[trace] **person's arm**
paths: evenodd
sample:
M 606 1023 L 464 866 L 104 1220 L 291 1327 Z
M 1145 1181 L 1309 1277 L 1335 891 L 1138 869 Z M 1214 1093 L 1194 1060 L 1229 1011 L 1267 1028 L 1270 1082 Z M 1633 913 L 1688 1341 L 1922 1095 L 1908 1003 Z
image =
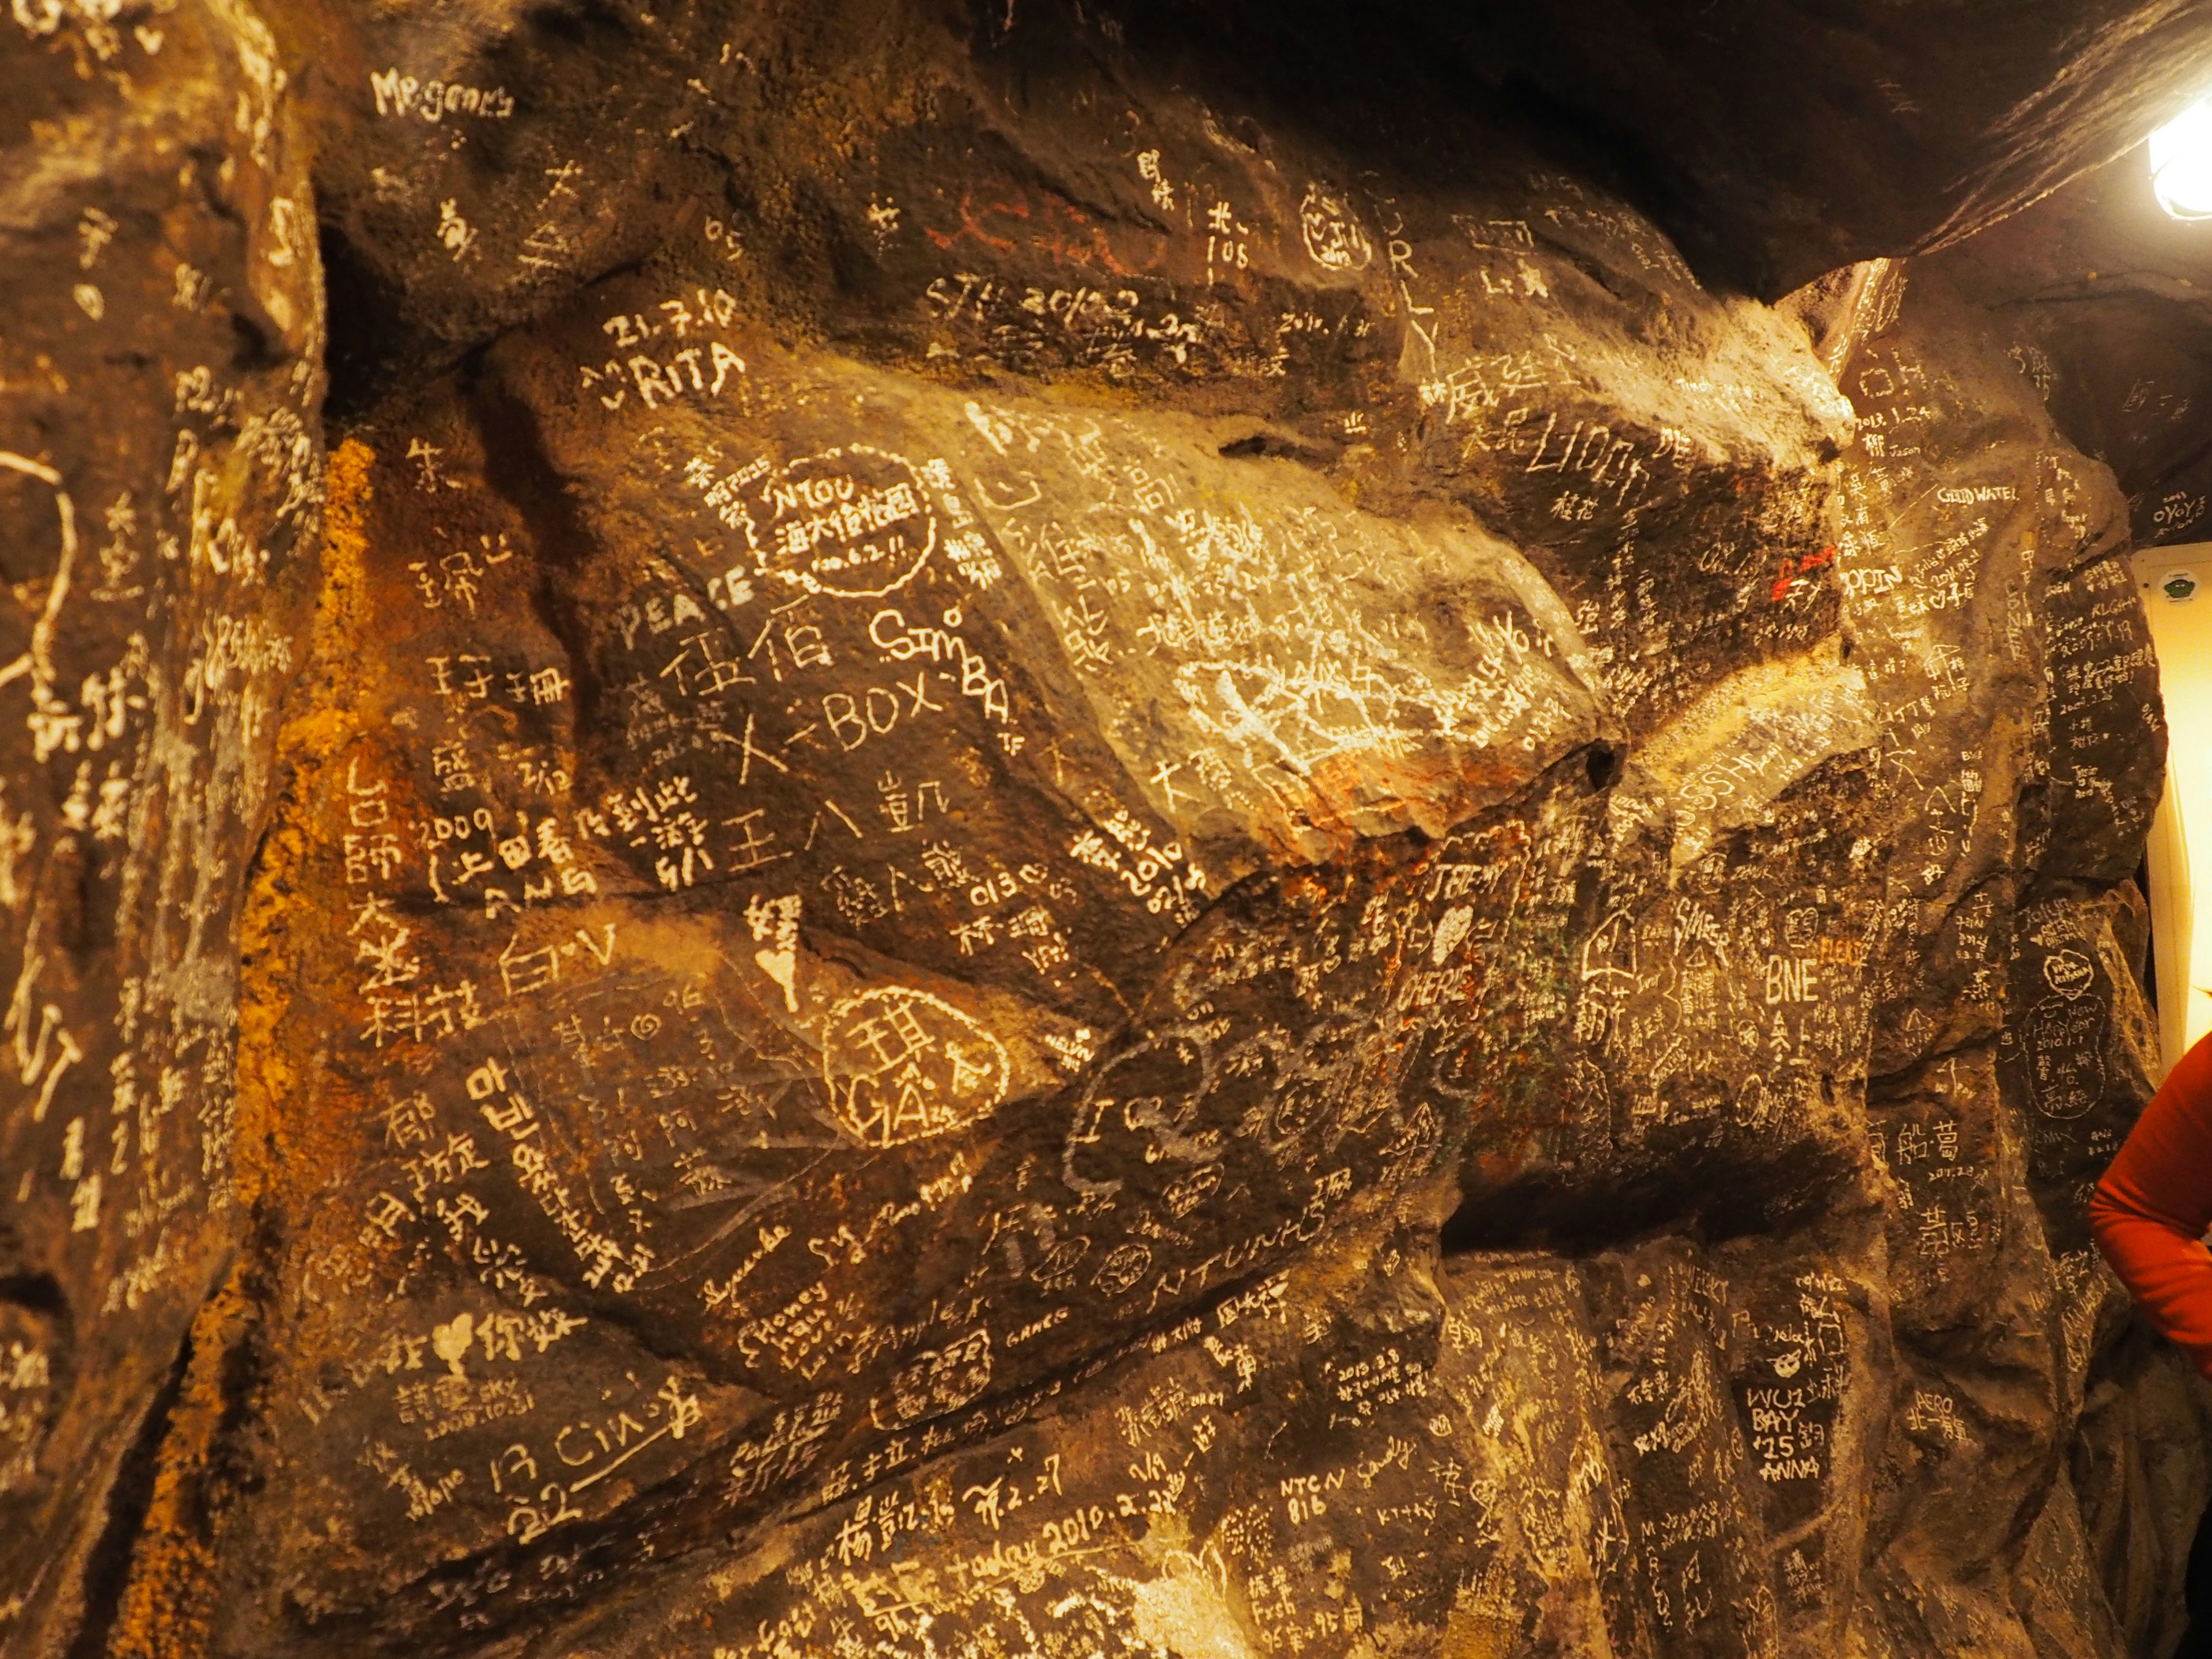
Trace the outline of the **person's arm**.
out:
M 2100 1182 L 2089 1207 L 2091 1222 L 2101 1253 L 2158 1330 L 2183 1350 L 2208 1377 L 2212 1377 L 2212 1255 L 2202 1239 L 2212 1219 L 2212 1035 L 2195 1044 L 2172 1068 Z

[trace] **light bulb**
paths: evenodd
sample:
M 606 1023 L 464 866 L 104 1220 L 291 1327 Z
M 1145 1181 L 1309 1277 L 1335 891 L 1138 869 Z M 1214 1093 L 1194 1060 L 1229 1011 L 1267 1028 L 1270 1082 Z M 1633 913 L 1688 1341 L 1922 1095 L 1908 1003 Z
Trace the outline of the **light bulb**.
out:
M 2198 100 L 2152 134 L 2148 143 L 2154 191 L 2161 207 L 2172 217 L 2186 220 L 2212 218 L 2212 96 Z

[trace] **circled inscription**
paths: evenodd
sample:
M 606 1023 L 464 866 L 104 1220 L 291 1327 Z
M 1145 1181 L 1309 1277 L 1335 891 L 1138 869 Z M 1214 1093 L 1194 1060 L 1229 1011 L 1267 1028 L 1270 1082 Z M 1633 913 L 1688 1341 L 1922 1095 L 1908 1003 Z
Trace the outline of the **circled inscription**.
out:
M 887 1147 L 942 1134 L 991 1114 L 1005 1097 L 1011 1073 L 1006 1051 L 996 1037 L 969 1015 L 937 997 L 912 988 L 888 987 L 865 991 L 837 1003 L 828 1018 L 823 1048 L 824 1076 L 839 1123 L 867 1146 Z
M 894 453 L 854 443 L 801 458 L 769 475 L 760 491 L 758 513 L 746 515 L 760 574 L 805 592 L 836 598 L 877 598 L 895 592 L 920 571 L 938 542 L 937 523 L 927 491 L 911 465 Z

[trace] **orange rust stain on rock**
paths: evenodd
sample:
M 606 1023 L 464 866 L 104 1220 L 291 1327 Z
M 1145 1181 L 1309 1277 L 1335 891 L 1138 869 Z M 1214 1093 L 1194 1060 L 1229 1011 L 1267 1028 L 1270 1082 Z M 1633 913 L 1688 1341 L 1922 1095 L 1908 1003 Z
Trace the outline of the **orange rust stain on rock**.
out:
M 312 1050 L 282 1036 L 303 989 L 295 976 L 309 952 L 294 941 L 295 924 L 312 933 L 320 924 L 299 888 L 307 861 L 319 850 L 313 817 L 301 811 L 321 771 L 357 732 L 342 686 L 358 674 L 345 653 L 368 621 L 362 594 L 371 450 L 350 440 L 328 456 L 322 580 L 307 671 L 293 686 L 279 733 L 276 762 L 280 785 L 268 834 L 258 853 L 241 916 L 234 1191 L 246 1212 L 265 1217 L 343 1151 L 331 1129 L 343 1104 L 316 1090 Z M 237 1260 L 191 1327 L 191 1363 L 159 1453 L 155 1486 L 111 1633 L 109 1659 L 185 1659 L 211 1650 L 218 1591 L 214 1575 L 232 1495 L 217 1459 L 218 1442 L 241 1422 L 264 1419 L 268 1402 L 238 1392 L 264 1312 L 249 1289 L 264 1267 L 248 1255 Z
M 316 1069 L 288 1017 L 305 990 L 295 977 L 308 952 L 295 943 L 295 926 L 315 929 L 314 910 L 301 895 L 301 876 L 319 839 L 301 805 L 357 727 L 338 689 L 342 649 L 368 620 L 361 598 L 372 451 L 351 440 L 329 456 L 322 579 L 307 669 L 292 688 L 276 746 L 280 787 L 239 921 L 239 1054 L 234 1193 L 247 1212 L 268 1215 L 339 1149 L 325 1126 L 337 1115 L 312 1086 Z M 231 1499 L 216 1445 L 240 1413 L 258 1419 L 266 1402 L 238 1400 L 236 1358 L 253 1341 L 264 1313 L 249 1291 L 261 1264 L 241 1256 L 192 1322 L 192 1358 L 160 1450 L 155 1486 L 107 1644 L 111 1659 L 175 1659 L 210 1650 L 216 1605 L 215 1571 Z
M 160 1452 L 154 1492 L 132 1552 L 131 1569 L 109 1637 L 107 1659 L 188 1659 L 209 1652 L 216 1602 L 216 1543 L 224 1504 L 216 1486 L 212 1453 L 219 1434 L 239 1403 L 225 1398 L 224 1377 L 230 1351 L 246 1334 L 251 1318 L 235 1267 L 219 1290 L 200 1310 L 191 1328 L 191 1360 Z
M 241 916 L 236 1177 L 239 1200 L 249 1208 L 315 1183 L 313 1171 L 328 1161 L 340 1168 L 347 1149 L 334 1121 L 340 1116 L 313 1050 L 281 1035 L 295 1005 L 323 1002 L 325 988 L 301 983 L 307 963 L 329 953 L 316 949 L 325 924 L 303 891 L 308 865 L 332 851 L 325 812 L 314 810 L 349 745 L 359 736 L 362 661 L 356 647 L 371 623 L 366 565 L 373 450 L 349 438 L 329 456 L 322 578 L 307 661 L 279 729 L 276 762 L 281 789 L 256 864 Z
M 1440 749 L 1403 757 L 1388 757 L 1374 751 L 1339 753 L 1324 758 L 1306 775 L 1297 810 L 1304 821 L 1290 836 L 1272 835 L 1266 837 L 1285 862 L 1310 862 L 1312 849 L 1295 846 L 1297 829 L 1309 829 L 1329 837 L 1331 856 L 1340 856 L 1362 841 L 1414 828 L 1437 839 L 1528 783 L 1540 769 L 1532 755 L 1526 763 L 1483 752 Z

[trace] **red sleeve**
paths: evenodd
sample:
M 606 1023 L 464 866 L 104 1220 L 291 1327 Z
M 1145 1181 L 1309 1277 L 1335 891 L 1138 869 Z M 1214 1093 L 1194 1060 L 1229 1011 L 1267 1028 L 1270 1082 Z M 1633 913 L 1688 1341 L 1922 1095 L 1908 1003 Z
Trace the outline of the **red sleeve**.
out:
M 2212 1219 L 2212 1035 L 2196 1043 L 2173 1067 L 2100 1180 L 2090 1206 L 2090 1219 L 2100 1251 L 2158 1330 L 2189 1354 L 2201 1371 L 2212 1377 L 2212 1254 L 2202 1240 Z

